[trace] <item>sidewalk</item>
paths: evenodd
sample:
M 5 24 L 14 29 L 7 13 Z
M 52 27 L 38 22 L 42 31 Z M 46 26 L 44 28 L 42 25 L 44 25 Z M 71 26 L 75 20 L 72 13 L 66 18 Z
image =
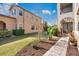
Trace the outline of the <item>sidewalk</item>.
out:
M 66 56 L 67 49 L 68 45 L 69 37 L 64 37 L 60 38 L 58 42 L 51 48 L 42 56 Z

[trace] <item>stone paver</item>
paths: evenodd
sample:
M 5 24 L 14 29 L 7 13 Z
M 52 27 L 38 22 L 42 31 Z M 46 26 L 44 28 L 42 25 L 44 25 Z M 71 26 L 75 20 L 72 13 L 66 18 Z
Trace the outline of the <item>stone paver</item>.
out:
M 66 56 L 67 49 L 68 45 L 69 37 L 63 37 L 61 38 L 60 38 L 56 44 L 46 52 L 43 56 Z

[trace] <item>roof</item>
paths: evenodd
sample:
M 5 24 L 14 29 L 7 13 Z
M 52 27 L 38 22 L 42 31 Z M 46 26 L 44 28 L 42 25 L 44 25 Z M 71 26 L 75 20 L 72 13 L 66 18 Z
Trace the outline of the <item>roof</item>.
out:
M 15 6 L 16 6 L 24 10 L 37 17 L 42 18 L 29 11 L 22 7 L 18 5 L 12 5 L 9 10 L 10 10 Z
M 15 19 L 17 18 L 9 16 L 1 14 L 0 15 L 1 16 L 2 16 Z

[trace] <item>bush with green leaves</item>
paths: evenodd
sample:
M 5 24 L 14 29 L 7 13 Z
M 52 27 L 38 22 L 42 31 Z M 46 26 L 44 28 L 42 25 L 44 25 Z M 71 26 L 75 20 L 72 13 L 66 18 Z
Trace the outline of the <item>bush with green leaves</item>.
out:
M 17 36 L 24 35 L 24 29 L 14 29 L 13 31 L 13 35 Z
M 48 33 L 49 37 L 52 37 L 52 28 L 50 26 L 47 30 L 47 35 Z
M 0 38 L 3 38 L 12 36 L 12 32 L 7 30 L 0 30 Z
M 52 32 L 54 36 L 57 36 L 58 34 L 58 28 L 55 26 L 56 27 L 52 27 Z
M 53 36 L 51 35 L 56 36 L 57 36 L 58 32 L 58 30 L 57 26 L 50 26 L 47 30 L 48 35 L 51 37 Z

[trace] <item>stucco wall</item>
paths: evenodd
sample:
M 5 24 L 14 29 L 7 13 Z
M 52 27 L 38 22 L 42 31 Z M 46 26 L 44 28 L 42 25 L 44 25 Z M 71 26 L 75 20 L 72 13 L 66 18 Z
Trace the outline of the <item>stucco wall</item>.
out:
M 60 21 L 65 18 L 67 17 L 71 17 L 70 18 L 74 19 L 74 15 L 73 12 L 70 12 L 62 14 L 58 17 L 60 17 Z
M 58 28 L 60 32 L 60 28 L 61 26 L 60 21 L 67 17 L 69 17 L 73 19 L 74 21 L 75 19 L 74 12 L 73 11 L 71 12 L 60 14 L 60 4 L 61 3 L 57 4 L 57 8 L 58 18 Z M 74 30 L 74 26 L 73 24 L 73 28 Z
M 77 46 L 79 52 L 79 31 L 74 31 L 75 40 L 76 38 L 77 40 Z

